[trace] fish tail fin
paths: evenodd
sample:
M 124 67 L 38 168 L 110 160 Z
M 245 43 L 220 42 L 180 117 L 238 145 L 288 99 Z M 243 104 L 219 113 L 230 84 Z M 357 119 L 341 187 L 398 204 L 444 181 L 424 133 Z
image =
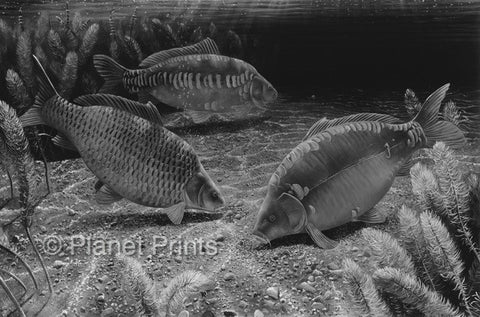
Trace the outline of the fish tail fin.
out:
M 38 85 L 38 91 L 34 103 L 30 109 L 24 114 L 20 117 L 23 127 L 36 125 L 45 123 L 41 117 L 40 112 L 41 107 L 50 99 L 55 96 L 60 96 L 56 90 L 53 84 L 48 76 L 46 71 L 37 57 L 33 54 L 35 73 L 37 77 Z
M 451 84 L 445 84 L 430 95 L 425 101 L 420 111 L 413 120 L 419 123 L 423 128 L 427 141 L 427 146 L 429 147 L 433 146 L 436 142 L 440 141 L 444 142 L 447 146 L 454 148 L 461 148 L 466 142 L 464 134 L 457 126 L 450 122 L 446 121 L 439 121 L 439 110 L 442 102 Z
M 99 54 L 94 56 L 93 60 L 95 68 L 105 82 L 103 86 L 100 90 L 100 92 L 105 93 L 111 93 L 115 91 L 122 83 L 123 75 L 128 69 L 119 64 L 115 60 L 108 56 Z

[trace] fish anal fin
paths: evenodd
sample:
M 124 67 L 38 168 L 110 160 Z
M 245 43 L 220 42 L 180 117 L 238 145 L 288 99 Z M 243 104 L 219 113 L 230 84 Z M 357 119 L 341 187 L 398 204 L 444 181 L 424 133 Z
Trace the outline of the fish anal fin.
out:
M 399 176 L 409 176 L 411 167 L 414 165 L 414 160 L 410 156 L 400 168 L 396 175 Z
M 212 113 L 204 111 L 189 111 L 188 113 L 191 118 L 195 124 L 203 123 L 207 121 L 212 115 Z
M 52 143 L 57 146 L 73 151 L 78 152 L 77 148 L 69 141 L 67 137 L 62 134 L 58 134 L 53 138 L 52 139 Z
M 106 94 L 89 94 L 76 98 L 73 102 L 77 104 L 85 107 L 92 106 L 108 106 L 131 113 L 135 115 L 143 118 L 149 121 L 163 125 L 162 117 L 154 104 L 150 103 L 145 104 L 125 98 L 118 96 Z
M 372 224 L 383 223 L 386 221 L 386 216 L 379 212 L 376 208 L 372 208 L 363 214 L 357 217 L 356 221 L 359 221 Z
M 313 225 L 309 223 L 306 227 L 307 232 L 318 247 L 325 249 L 331 249 L 335 248 L 338 244 L 339 243 L 327 237 L 319 230 Z
M 179 203 L 164 209 L 164 211 L 167 215 L 170 220 L 176 225 L 180 224 L 183 218 L 186 206 L 185 202 L 180 202 L 182 203 Z
M 115 191 L 108 186 L 108 185 L 104 184 L 104 185 L 100 187 L 96 194 L 96 203 L 106 205 L 111 204 L 122 199 L 123 197 L 115 192 Z
M 146 58 L 140 63 L 139 67 L 144 68 L 148 68 L 163 62 L 171 58 L 181 56 L 200 54 L 212 54 L 219 55 L 220 53 L 218 48 L 215 42 L 211 38 L 207 38 L 195 44 L 183 47 L 174 48 L 158 52 L 151 55 Z

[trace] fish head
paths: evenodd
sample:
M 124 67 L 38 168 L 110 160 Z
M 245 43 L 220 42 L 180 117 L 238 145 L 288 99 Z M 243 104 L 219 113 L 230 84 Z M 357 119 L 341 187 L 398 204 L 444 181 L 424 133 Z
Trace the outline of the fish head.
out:
M 304 229 L 307 221 L 307 214 L 302 202 L 292 195 L 284 191 L 279 198 L 271 198 L 267 195 L 258 214 L 256 224 L 253 233 L 257 237 L 267 243 L 275 239 L 300 232 Z
M 200 171 L 195 174 L 192 178 L 187 184 L 186 188 L 186 192 L 188 200 L 188 206 L 194 209 L 198 209 L 212 212 L 221 207 L 225 204 L 225 202 L 220 191 L 216 185 L 206 172 L 202 166 Z
M 256 105 L 263 105 L 266 103 L 272 102 L 276 100 L 278 96 L 278 93 L 271 83 L 268 82 L 263 76 L 259 75 L 255 75 L 252 80 L 250 88 L 250 94 L 253 101 Z

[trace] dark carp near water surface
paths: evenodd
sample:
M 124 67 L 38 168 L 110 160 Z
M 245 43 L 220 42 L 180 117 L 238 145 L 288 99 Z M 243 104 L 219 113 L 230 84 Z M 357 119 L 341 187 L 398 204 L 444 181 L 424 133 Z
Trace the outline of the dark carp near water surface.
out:
M 174 108 L 187 111 L 196 123 L 204 121 L 213 113 L 233 113 L 238 115 L 246 114 L 255 106 L 262 108 L 265 104 L 276 100 L 278 94 L 274 87 L 249 63 L 235 58 L 220 55 L 218 48 L 213 40 L 208 38 L 196 44 L 158 52 L 146 58 L 140 65 L 140 69 L 132 70 L 125 68 L 106 55 L 94 55 L 94 66 L 105 81 L 102 91 L 107 92 L 114 91 L 119 85 L 131 93 L 139 93 L 139 101 L 145 101 L 151 97 Z
M 24 125 L 46 124 L 58 130 L 66 139 L 57 142 L 69 143 L 78 151 L 88 167 L 98 178 L 100 186 L 96 198 L 99 203 L 107 204 L 124 198 L 144 206 L 167 208 L 165 211 L 173 223 L 180 223 L 186 208 L 213 211 L 225 203 L 216 185 L 206 172 L 192 147 L 182 139 L 162 126 L 160 115 L 153 104 L 146 105 L 120 97 L 105 94 L 87 95 L 78 98 L 72 103 L 59 96 L 48 78 L 39 61 L 35 58 L 41 76 L 39 93 L 33 106 L 22 118 Z
M 419 149 L 430 146 L 437 141 L 443 141 L 454 147 L 461 147 L 465 142 L 464 134 L 454 125 L 446 121 L 438 121 L 438 114 L 441 102 L 444 98 L 449 87 L 447 83 L 428 97 L 420 111 L 412 121 L 401 124 L 386 123 L 390 118 L 380 119 L 377 114 L 374 121 L 357 121 L 358 117 L 353 117 L 353 122 L 336 121 L 337 125 L 329 120 L 317 124 L 304 141 L 288 154 L 272 176 L 269 182 L 267 195 L 261 207 L 253 233 L 265 242 L 296 233 L 307 232 L 318 246 L 325 248 L 332 248 L 337 244 L 325 236 L 322 231 L 353 221 L 376 223 L 386 220 L 373 208 L 388 191 L 400 170 L 408 166 L 411 155 Z

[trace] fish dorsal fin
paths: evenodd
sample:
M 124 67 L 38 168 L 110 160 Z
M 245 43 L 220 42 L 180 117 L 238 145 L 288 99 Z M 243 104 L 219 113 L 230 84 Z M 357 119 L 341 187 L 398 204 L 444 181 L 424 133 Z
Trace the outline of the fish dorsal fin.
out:
M 200 54 L 212 54 L 219 55 L 220 53 L 218 47 L 214 41 L 210 37 L 195 44 L 188 46 L 175 48 L 158 52 L 151 55 L 146 58 L 140 63 L 139 68 L 148 68 L 158 64 L 167 60 L 174 57 L 181 56 Z
M 57 146 L 73 151 L 78 152 L 77 148 L 69 141 L 67 137 L 62 134 L 58 133 L 53 139 L 52 137 L 52 143 L 56 145 Z
M 303 140 L 306 140 L 319 133 L 333 126 L 337 126 L 342 124 L 351 122 L 368 121 L 377 121 L 385 123 L 394 124 L 402 122 L 397 118 L 386 114 L 372 113 L 358 113 L 360 114 L 355 114 L 333 119 L 322 118 L 312 125 L 312 127 L 308 131 Z
M 120 200 L 124 197 L 118 194 L 106 184 L 103 184 L 97 192 L 95 197 L 98 204 L 108 205 Z
M 163 125 L 162 117 L 155 106 L 151 103 L 144 104 L 121 97 L 107 94 L 91 94 L 79 97 L 74 100 L 74 103 L 85 107 L 94 106 L 108 106 L 131 113 L 135 115 L 143 118 L 149 121 Z
M 169 207 L 164 210 L 168 217 L 173 223 L 177 225 L 180 224 L 183 218 L 186 206 L 186 202 L 181 202 L 179 203 Z
M 297 198 L 290 194 L 285 192 L 279 197 L 278 202 L 286 212 L 290 225 L 296 227 L 293 229 L 295 233 L 299 232 L 304 228 L 307 221 L 307 214 L 305 209 L 302 203 Z

